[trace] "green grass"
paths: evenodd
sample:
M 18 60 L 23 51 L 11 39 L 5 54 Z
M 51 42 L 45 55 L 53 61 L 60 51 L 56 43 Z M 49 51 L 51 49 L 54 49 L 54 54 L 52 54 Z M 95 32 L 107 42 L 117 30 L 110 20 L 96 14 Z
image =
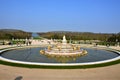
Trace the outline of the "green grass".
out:
M 119 64 L 120 62 L 120 60 L 110 62 L 106 63 L 99 64 L 89 65 L 84 65 L 80 66 L 82 65 L 78 66 L 50 66 L 36 65 L 30 65 L 24 64 L 14 63 L 2 61 L 0 59 L 0 64 L 11 66 L 19 67 L 32 68 L 38 68 L 51 69 L 81 69 L 92 68 L 103 67 L 112 65 Z

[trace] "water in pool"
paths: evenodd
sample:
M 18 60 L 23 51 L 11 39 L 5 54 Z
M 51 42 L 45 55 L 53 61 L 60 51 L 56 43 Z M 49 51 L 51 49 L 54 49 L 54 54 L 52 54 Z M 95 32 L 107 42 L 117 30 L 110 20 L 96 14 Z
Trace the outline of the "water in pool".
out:
M 30 48 L 18 49 L 5 52 L 1 54 L 1 56 L 6 58 L 20 61 L 34 62 L 47 63 L 60 63 L 59 59 L 58 57 L 58 61 L 56 58 L 51 58 L 44 55 L 40 54 L 40 50 L 45 48 L 38 47 L 36 48 Z M 81 48 L 87 50 L 88 54 L 84 56 L 78 57 L 74 59 L 71 60 L 70 58 L 67 60 L 70 60 L 66 62 L 68 63 L 78 63 L 91 62 L 100 61 L 114 58 L 118 56 L 119 56 L 119 55 L 113 52 L 108 51 L 99 49 L 87 48 Z

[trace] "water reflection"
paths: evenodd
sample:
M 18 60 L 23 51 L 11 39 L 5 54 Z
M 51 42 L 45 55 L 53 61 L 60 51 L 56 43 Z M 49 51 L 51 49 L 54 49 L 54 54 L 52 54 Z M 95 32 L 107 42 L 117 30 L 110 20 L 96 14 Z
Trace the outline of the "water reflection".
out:
M 74 61 L 76 61 L 76 59 L 86 55 L 87 54 L 77 55 L 65 55 L 67 56 L 63 55 L 52 55 L 46 54 L 45 56 L 50 59 L 53 59 L 57 61 L 57 62 L 64 63 Z

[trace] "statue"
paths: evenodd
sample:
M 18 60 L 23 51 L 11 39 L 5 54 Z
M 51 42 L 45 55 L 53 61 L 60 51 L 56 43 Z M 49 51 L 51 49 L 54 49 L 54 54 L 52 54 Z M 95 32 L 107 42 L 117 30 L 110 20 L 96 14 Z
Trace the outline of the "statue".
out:
M 62 43 L 64 44 L 68 43 L 67 42 L 65 35 L 63 37 Z
M 66 41 L 66 38 L 64 34 L 63 39 L 63 41 Z

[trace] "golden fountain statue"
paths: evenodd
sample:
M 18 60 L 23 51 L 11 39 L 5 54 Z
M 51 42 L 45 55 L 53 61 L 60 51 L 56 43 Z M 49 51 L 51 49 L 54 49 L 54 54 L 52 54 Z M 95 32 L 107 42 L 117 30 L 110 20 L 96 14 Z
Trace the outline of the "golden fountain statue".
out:
M 87 51 L 85 50 L 80 49 L 80 46 L 69 44 L 67 42 L 65 35 L 63 37 L 62 43 L 60 43 L 56 45 L 53 47 L 52 48 L 49 44 L 48 49 L 44 50 L 40 50 L 40 53 L 47 56 L 47 57 L 56 59 L 56 60 L 60 62 L 64 62 L 64 63 L 69 61 L 70 60 L 76 60 L 76 58 L 87 54 Z

